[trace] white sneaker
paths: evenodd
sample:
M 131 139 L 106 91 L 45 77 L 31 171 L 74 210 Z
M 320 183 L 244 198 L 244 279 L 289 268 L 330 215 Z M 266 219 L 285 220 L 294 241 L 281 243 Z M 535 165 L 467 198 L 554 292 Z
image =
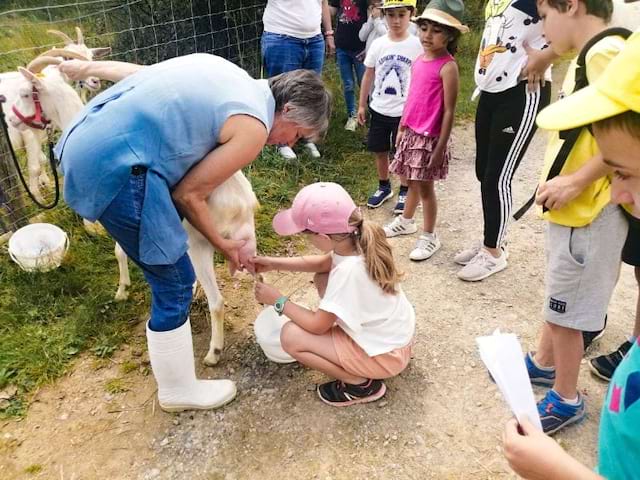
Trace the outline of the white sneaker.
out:
M 200 380 L 196 378 L 190 320 L 175 330 L 163 332 L 156 332 L 149 329 L 148 324 L 146 330 L 149 356 L 153 373 L 158 386 L 158 396 L 160 408 L 168 412 L 177 412 L 187 410 L 201 410 L 217 408 L 233 400 L 236 394 L 236 387 L 233 381 L 227 380 Z
M 430 258 L 441 247 L 441 243 L 438 238 L 435 232 L 433 233 L 424 232 L 418 239 L 414 248 L 409 254 L 409 258 L 414 261 L 421 261 Z
M 412 234 L 417 232 L 417 225 L 413 219 L 406 219 L 401 215 L 395 218 L 394 220 L 384 227 L 384 231 L 387 238 L 396 237 L 394 236 Z
M 294 152 L 292 148 L 286 145 L 283 145 L 278 147 L 278 151 L 281 156 L 285 159 L 290 160 L 296 159 L 297 157 L 296 153 Z
M 501 252 L 501 256 L 497 258 L 493 257 L 486 249 L 481 248 L 477 255 L 465 266 L 460 270 L 458 271 L 457 276 L 462 280 L 472 282 L 482 280 L 505 269 L 508 266 L 505 251 Z
M 312 158 L 319 158 L 322 156 L 321 155 L 317 147 L 314 143 L 310 142 L 309 142 L 304 144 L 304 146 L 308 149 L 309 153 Z
M 457 253 L 454 258 L 454 262 L 460 265 L 464 266 L 468 264 L 479 252 L 483 246 L 483 242 L 481 240 L 477 240 L 473 245 L 468 248 Z M 505 243 L 501 246 L 502 252 L 506 255 L 505 260 L 508 260 L 509 254 Z
M 350 117 L 347 121 L 345 125 L 345 130 L 355 132 L 357 128 L 358 124 L 357 118 L 355 117 Z

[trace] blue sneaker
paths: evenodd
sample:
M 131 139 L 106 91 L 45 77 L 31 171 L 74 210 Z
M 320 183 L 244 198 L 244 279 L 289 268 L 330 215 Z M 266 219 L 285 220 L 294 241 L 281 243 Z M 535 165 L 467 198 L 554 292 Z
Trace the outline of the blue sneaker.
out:
M 385 185 L 380 185 L 374 194 L 370 196 L 367 202 L 367 206 L 371 208 L 377 208 L 381 206 L 385 201 L 393 196 L 393 193 L 390 184 Z
M 404 211 L 406 198 L 408 190 L 408 188 L 406 187 L 401 187 L 398 194 L 398 199 L 396 204 L 394 208 L 394 214 L 402 214 Z
M 578 392 L 578 403 L 574 405 L 566 402 L 553 389 L 549 390 L 544 398 L 538 402 L 537 407 L 544 433 L 550 435 L 567 426 L 580 421 L 585 417 L 585 408 L 583 396 Z
M 546 387 L 552 387 L 555 382 L 555 367 L 545 368 L 539 368 L 534 362 L 532 352 L 528 352 L 525 356 L 525 363 L 531 383 L 534 385 Z

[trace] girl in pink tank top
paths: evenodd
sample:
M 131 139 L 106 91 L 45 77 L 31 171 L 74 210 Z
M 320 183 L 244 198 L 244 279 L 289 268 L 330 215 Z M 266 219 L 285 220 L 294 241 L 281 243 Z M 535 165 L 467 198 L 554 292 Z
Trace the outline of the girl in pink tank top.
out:
M 410 259 L 418 261 L 428 259 L 440 248 L 441 244 L 435 232 L 437 203 L 433 181 L 446 179 L 450 156 L 449 139 L 453 123 L 455 106 L 459 87 L 458 67 L 453 57 L 461 33 L 466 33 L 469 29 L 460 22 L 463 9 L 462 2 L 432 0 L 421 16 L 414 19 L 418 25 L 418 32 L 424 53 L 414 61 L 411 72 L 411 81 L 397 137 L 395 158 L 390 167 L 390 171 L 409 179 L 409 187 L 404 212 L 384 227 L 387 237 L 416 233 L 418 228 L 413 218 L 418 204 L 422 201 L 424 218 L 423 231 L 409 255 Z M 462 6 L 456 11 L 450 11 L 448 7 L 453 4 Z

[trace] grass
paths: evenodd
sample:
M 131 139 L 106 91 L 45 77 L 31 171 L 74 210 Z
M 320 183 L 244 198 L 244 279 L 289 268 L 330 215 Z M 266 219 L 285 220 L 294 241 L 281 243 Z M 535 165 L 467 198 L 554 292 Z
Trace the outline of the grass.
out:
M 134 325 L 143 320 L 149 306 L 148 290 L 139 269 L 131 268 L 132 283 L 129 300 L 118 303 L 113 301 L 117 280 L 117 267 L 113 253 L 114 243 L 109 237 L 89 237 L 84 230 L 81 220 L 66 207 L 45 213 L 41 221 L 53 223 L 64 229 L 70 236 L 70 250 L 63 264 L 59 269 L 45 273 L 28 273 L 21 270 L 4 254 L 0 256 L 0 388 L 17 387 L 17 395 L 0 404 L 0 417 L 19 417 L 25 414 L 33 392 L 63 375 L 78 355 L 86 351 L 94 356 L 95 369 L 103 366 L 122 343 L 130 340 Z M 334 62 L 327 62 L 326 79 L 335 97 L 333 119 L 322 148 L 322 159 L 311 159 L 304 152 L 295 161 L 285 161 L 270 147 L 245 171 L 262 206 L 255 219 L 259 253 L 274 254 L 288 252 L 290 247 L 272 232 L 271 221 L 276 211 L 288 205 L 301 186 L 318 181 L 334 181 L 342 184 L 360 204 L 377 183 L 374 163 L 363 147 L 364 132 L 351 133 L 343 130 L 346 114 L 337 70 Z M 471 89 L 464 78 L 469 77 L 473 40 L 464 40 L 458 58 L 463 80 L 458 113 L 464 118 L 471 115 L 474 107 L 468 104 Z M 114 393 L 128 387 L 118 378 L 104 387 Z M 136 368 L 134 364 L 123 367 L 122 374 L 132 371 Z

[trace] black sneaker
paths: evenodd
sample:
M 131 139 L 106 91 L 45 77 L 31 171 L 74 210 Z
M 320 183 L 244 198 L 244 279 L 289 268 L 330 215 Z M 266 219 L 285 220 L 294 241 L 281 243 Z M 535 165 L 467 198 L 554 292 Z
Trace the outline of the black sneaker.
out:
M 320 398 L 323 402 L 330 405 L 339 407 L 353 405 L 353 404 L 373 402 L 383 397 L 386 392 L 386 386 L 382 380 L 369 379 L 362 384 L 356 385 L 346 383 L 338 380 L 326 383 L 318 386 L 317 391 Z
M 604 323 L 604 327 L 600 330 L 596 331 L 582 331 L 584 350 L 585 353 L 592 344 L 596 341 L 600 339 L 604 335 L 604 331 L 606 327 L 607 321 L 607 315 L 605 315 Z
M 590 370 L 596 376 L 606 381 L 610 381 L 615 370 L 621 362 L 632 346 L 632 342 L 625 341 L 617 350 L 608 354 L 599 356 L 592 359 L 588 362 Z

